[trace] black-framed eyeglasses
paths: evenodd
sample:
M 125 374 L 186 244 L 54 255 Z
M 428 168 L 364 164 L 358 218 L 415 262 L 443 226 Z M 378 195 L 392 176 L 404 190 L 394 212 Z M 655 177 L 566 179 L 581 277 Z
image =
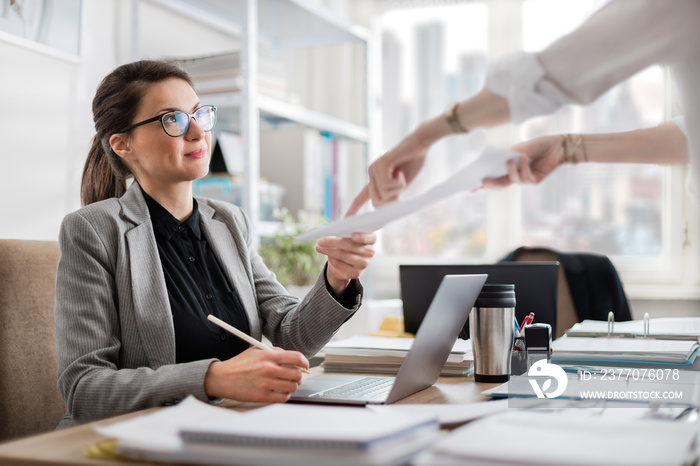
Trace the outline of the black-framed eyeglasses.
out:
M 212 130 L 216 123 L 217 117 L 217 107 L 212 105 L 206 105 L 201 107 L 191 114 L 180 110 L 170 111 L 134 124 L 115 133 L 124 133 L 140 126 L 159 120 L 163 129 L 170 137 L 178 137 L 186 133 L 189 128 L 192 117 L 196 120 L 201 129 L 207 132 Z

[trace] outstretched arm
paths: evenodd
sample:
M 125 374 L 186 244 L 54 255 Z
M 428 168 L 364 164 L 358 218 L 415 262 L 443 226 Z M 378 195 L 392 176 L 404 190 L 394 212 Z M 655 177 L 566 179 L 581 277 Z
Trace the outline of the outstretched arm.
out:
M 682 131 L 674 123 L 666 122 L 656 127 L 626 132 L 596 134 L 543 136 L 513 145 L 512 150 L 521 153 L 519 167 L 513 161 L 508 164 L 508 175 L 495 179 L 484 179 L 484 187 L 491 188 L 505 187 L 515 183 L 539 183 L 559 166 L 565 163 L 581 163 L 585 162 L 606 163 L 641 163 L 671 165 L 688 163 L 688 151 L 686 139 Z

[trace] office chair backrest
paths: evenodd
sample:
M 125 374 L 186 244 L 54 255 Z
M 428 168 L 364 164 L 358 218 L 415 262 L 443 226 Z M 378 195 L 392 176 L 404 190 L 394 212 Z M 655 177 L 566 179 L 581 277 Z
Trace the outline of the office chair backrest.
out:
M 560 266 L 558 272 L 557 315 L 556 326 L 553 330 L 556 338 L 561 336 L 578 321 L 578 319 L 565 274 L 564 268 Z M 559 261 L 558 255 L 553 251 L 545 249 L 532 250 L 523 248 L 513 260 L 518 262 L 523 261 L 527 262 L 550 261 Z
M 57 363 L 54 344 L 54 298 L 56 273 L 59 251 L 58 242 L 17 240 L 0 240 L 0 442 L 24 436 L 54 430 L 64 413 L 64 407 L 57 385 Z
M 556 338 L 562 335 L 575 323 L 586 319 L 607 320 L 609 311 L 613 311 L 616 321 L 631 321 L 631 314 L 627 298 L 615 267 L 607 256 L 594 253 L 566 253 L 542 247 L 520 247 L 506 256 L 502 261 L 545 261 L 558 260 L 561 264 L 559 286 L 557 315 Z
M 515 314 L 519 322 L 531 312 L 535 312 L 535 323 L 549 323 L 556 328 L 557 314 L 558 262 L 544 263 L 533 263 L 469 264 L 403 264 L 399 265 L 400 275 L 401 295 L 403 302 L 404 326 L 406 332 L 416 333 L 442 279 L 446 274 L 488 274 L 487 284 L 515 284 L 516 305 Z M 468 323 L 460 337 L 468 338 Z

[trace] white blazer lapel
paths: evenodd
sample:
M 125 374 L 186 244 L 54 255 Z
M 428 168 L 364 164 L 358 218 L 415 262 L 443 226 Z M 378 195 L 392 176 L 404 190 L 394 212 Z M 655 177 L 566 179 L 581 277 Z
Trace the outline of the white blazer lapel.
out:
M 126 233 L 133 300 L 133 310 L 137 328 L 150 365 L 153 368 L 176 363 L 174 326 L 163 272 L 148 209 L 139 187 L 134 184 L 121 199 L 124 215 L 137 225 Z
M 240 258 L 248 256 L 247 245 L 236 241 L 226 225 L 213 217 L 215 213 L 214 209 L 203 203 L 199 203 L 201 223 L 203 231 L 227 278 L 237 294 L 243 306 L 249 321 L 251 335 L 259 339 L 261 335 L 260 319 L 258 315 L 257 301 L 253 293 L 254 285 Z

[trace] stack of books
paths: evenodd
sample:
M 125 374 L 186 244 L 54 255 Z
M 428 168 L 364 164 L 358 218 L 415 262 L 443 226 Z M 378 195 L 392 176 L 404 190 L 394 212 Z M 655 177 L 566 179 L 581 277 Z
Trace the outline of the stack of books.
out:
M 186 57 L 175 59 L 178 63 L 193 79 L 197 93 L 201 95 L 240 91 L 244 84 L 244 77 L 241 72 L 241 63 L 240 50 L 226 53 L 204 56 Z M 287 82 L 284 78 L 285 72 L 283 62 L 260 53 L 258 60 L 258 91 L 266 96 L 289 102 L 298 103 L 299 99 L 291 90 Z
M 414 341 L 412 338 L 397 338 L 373 336 L 355 336 L 350 338 L 331 342 L 324 347 L 324 359 L 322 366 L 326 372 L 385 374 L 395 375 L 398 371 Z M 467 375 L 471 372 L 473 359 L 470 341 L 458 339 L 442 371 L 440 376 L 462 376 Z

